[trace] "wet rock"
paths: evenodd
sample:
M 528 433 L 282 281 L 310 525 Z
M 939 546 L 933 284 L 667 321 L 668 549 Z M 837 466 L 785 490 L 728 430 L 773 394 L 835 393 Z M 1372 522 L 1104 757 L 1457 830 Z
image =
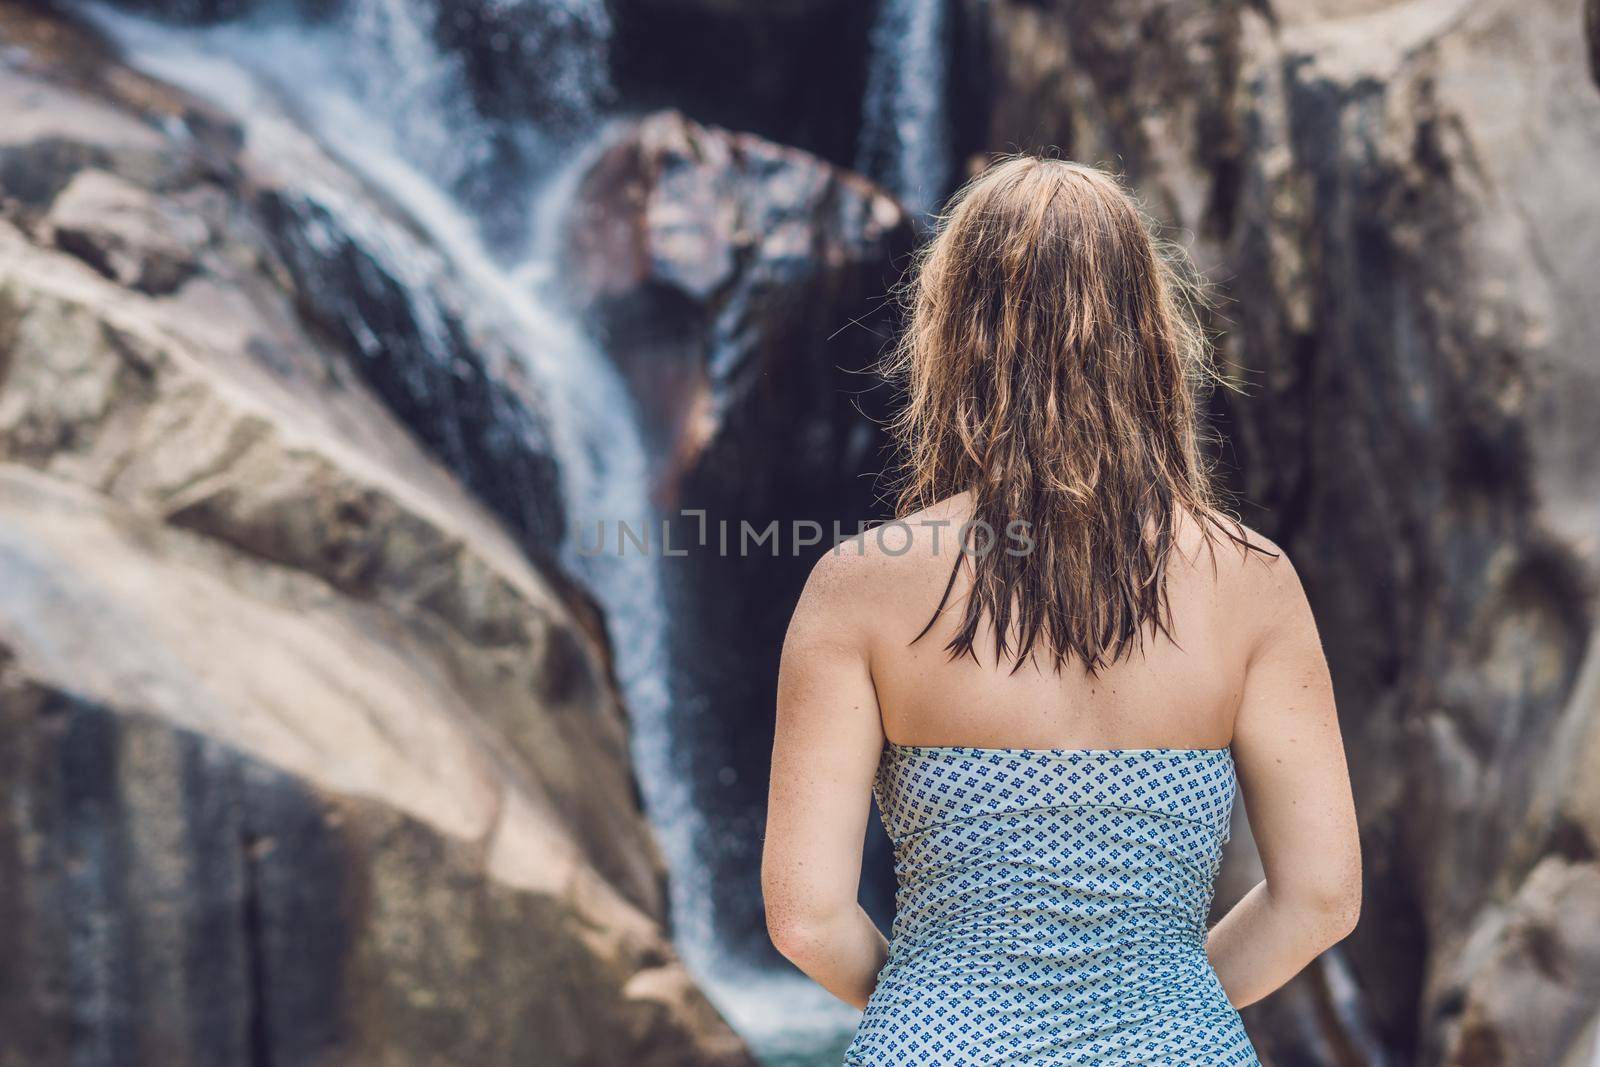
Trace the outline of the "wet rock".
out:
M 121 1050 L 150 1049 L 155 1063 L 249 1063 L 254 1049 L 300 1061 L 336 1049 L 340 1039 L 339 998 L 346 954 L 347 865 L 339 855 L 337 811 L 325 808 L 302 783 L 196 735 L 146 718 L 117 714 L 74 695 L 28 682 L 8 652 L 0 676 L 0 711 L 9 742 L 0 760 L 9 803 L 0 822 L 0 913 L 7 921 L 9 966 L 28 977 L 10 982 L 0 1017 L 8 1038 L 0 1060 L 9 1063 L 130 1062 Z M 160 904 L 138 907 L 141 897 Z
M 565 512 L 541 402 L 509 345 L 493 334 L 474 327 L 468 312 L 470 298 L 441 276 L 422 286 L 392 268 L 321 203 L 288 188 L 263 189 L 256 197 L 257 214 L 291 278 L 301 315 L 333 336 L 344 350 L 356 356 L 360 373 L 403 423 L 521 535 L 527 547 L 553 569 L 553 551 L 565 533 Z
M 967 6 L 990 26 L 990 147 L 1056 145 L 1073 158 L 1117 161 L 1219 285 L 1224 365 L 1249 388 L 1216 401 L 1225 459 L 1257 522 L 1294 556 L 1315 604 L 1337 684 L 1363 828 L 1368 880 L 1363 923 L 1341 952 L 1248 1015 L 1253 1033 L 1278 1062 L 1548 1064 L 1592 1017 L 1593 961 L 1577 946 L 1548 979 L 1563 992 L 1491 976 L 1520 966 L 1477 942 L 1518 896 L 1543 893 L 1550 857 L 1593 852 L 1594 796 L 1568 768 L 1572 739 L 1592 730 L 1600 705 L 1581 679 L 1593 658 L 1597 499 L 1590 412 L 1600 398 L 1591 340 L 1600 326 L 1592 300 L 1576 300 L 1600 247 L 1581 192 L 1600 160 L 1600 107 L 1574 5 L 1559 3 L 1198 5 L 1022 3 Z M 1581 946 L 1581 928 L 1549 913 L 1549 941 Z M 1549 1029 L 1549 1044 L 1530 1041 L 1518 1016 Z
M 525 1063 L 531 1053 L 558 1063 L 748 1064 L 643 916 L 629 910 L 546 842 L 513 829 L 515 814 L 486 843 L 458 838 L 377 798 L 328 790 L 168 720 L 101 705 L 31 680 L 14 660 L 0 677 L 0 714 L 9 740 L 0 762 L 11 802 L 0 816 L 0 913 L 7 921 L 8 995 L 0 1008 L 7 1039 L 0 1063 L 228 1065 L 266 1062 Z M 496 857 L 499 851 L 543 846 L 541 870 L 524 876 Z M 685 1048 L 680 1035 L 688 1023 L 708 1034 L 698 1049 Z
M 0 816 L 0 1064 L 10 1067 L 346 1062 L 749 1064 L 748 1054 L 684 972 L 665 936 L 664 869 L 639 807 L 607 646 L 586 600 L 538 560 L 535 516 L 558 504 L 541 491 L 487 505 L 470 492 L 473 441 L 497 441 L 485 462 L 541 464 L 531 383 L 514 379 L 504 346 L 463 326 L 448 358 L 463 386 L 443 421 L 405 426 L 403 402 L 438 352 L 411 336 L 422 305 L 469 323 L 448 277 L 397 279 L 362 238 L 322 220 L 334 264 L 288 261 L 290 229 L 263 206 L 293 191 L 286 178 L 165 117 L 178 95 L 120 68 L 51 77 L 35 49 L 0 60 L 5 173 L 44 175 L 0 210 L 0 641 L 0 784 L 9 800 Z M 363 323 L 383 326 L 386 364 L 355 342 Z M 0 4 L 0 34 L 20 23 Z
M 871 390 L 864 377 L 885 342 L 890 317 L 880 306 L 913 243 L 904 211 L 880 188 L 801 152 L 756 137 L 707 128 L 669 111 L 614 130 L 611 143 L 583 177 L 569 228 L 569 292 L 640 396 L 649 432 L 667 459 L 658 477 L 664 503 L 683 503 L 687 484 L 771 511 L 808 484 L 833 490 L 847 474 L 876 468 L 881 443 L 870 421 L 839 399 Z M 866 401 L 882 410 L 882 395 Z
M 914 242 L 910 222 L 890 196 L 868 182 L 801 152 L 693 123 L 676 113 L 662 113 L 619 128 L 582 180 L 571 222 L 568 285 L 575 302 L 632 385 L 659 468 L 655 476 L 658 503 L 678 517 L 671 542 L 688 556 L 663 560 L 676 612 L 698 623 L 680 634 L 680 728 L 698 767 L 693 779 L 706 793 L 714 885 L 724 927 L 765 949 L 755 880 L 772 725 L 772 683 L 787 617 L 819 546 L 881 514 L 875 477 L 886 460 L 880 424 L 890 401 L 871 369 L 894 322 L 884 303 Z M 777 523 L 774 540 L 742 550 L 744 523 L 757 534 Z M 794 537 L 796 522 L 816 524 Z

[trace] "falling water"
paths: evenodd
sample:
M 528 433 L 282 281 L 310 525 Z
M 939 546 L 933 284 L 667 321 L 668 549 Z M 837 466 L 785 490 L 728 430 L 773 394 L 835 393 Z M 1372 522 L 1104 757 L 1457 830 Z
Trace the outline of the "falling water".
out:
M 948 39 L 950 33 L 948 0 L 882 0 L 870 37 L 871 54 L 857 167 L 895 193 L 914 215 L 925 218 L 937 209 L 948 188 L 952 170 L 951 141 L 947 123 Z
M 601 55 L 571 56 L 554 71 L 562 129 L 483 119 L 474 105 L 462 60 L 437 46 L 429 0 L 349 0 L 337 17 L 310 25 L 274 12 L 213 27 L 182 27 L 93 8 L 96 19 L 122 47 L 130 63 L 219 105 L 242 122 L 253 167 L 313 202 L 405 289 L 414 321 L 442 338 L 430 348 L 435 359 L 452 359 L 440 322 L 452 314 L 510 347 L 539 386 L 569 520 L 591 540 L 597 523 L 645 528 L 659 519 L 650 504 L 648 464 L 631 398 L 613 366 L 564 315 L 554 294 L 559 224 L 585 165 L 605 144 Z M 704 821 L 676 755 L 662 586 L 656 554 L 579 553 L 569 537 L 561 558 L 604 605 L 619 680 L 630 711 L 633 754 L 645 806 L 670 868 L 673 936 L 686 962 L 731 1021 L 775 1066 L 833 1062 L 857 1016 L 796 974 L 741 970 L 720 947 L 704 855 Z M 577 38 L 603 44 L 608 27 L 602 0 L 549 0 L 563 18 L 587 27 Z M 401 217 L 377 203 L 373 191 L 400 209 Z M 444 307 L 440 293 L 459 296 Z

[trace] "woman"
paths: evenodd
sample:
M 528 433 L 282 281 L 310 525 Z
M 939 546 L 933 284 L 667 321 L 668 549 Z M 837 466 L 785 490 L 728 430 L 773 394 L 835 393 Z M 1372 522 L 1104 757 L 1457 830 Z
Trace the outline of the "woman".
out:
M 958 194 L 914 275 L 908 331 L 892 362 L 908 401 L 895 427 L 908 464 L 899 522 L 837 547 L 817 564 L 791 622 L 782 660 L 763 880 L 769 930 L 777 948 L 822 986 L 866 1012 L 845 1060 L 851 1064 L 1257 1064 L 1236 1009 L 1268 995 L 1354 927 L 1360 903 L 1360 861 L 1352 800 L 1327 667 L 1301 585 L 1281 550 L 1217 511 L 1197 444 L 1197 393 L 1208 372 L 1205 346 L 1177 272 L 1163 259 L 1130 195 L 1103 172 L 1059 160 L 1014 157 L 987 170 Z M 1238 783 L 1266 877 L 1208 932 L 1205 920 Z M 874 791 L 896 854 L 897 912 L 889 943 L 857 903 L 862 843 Z

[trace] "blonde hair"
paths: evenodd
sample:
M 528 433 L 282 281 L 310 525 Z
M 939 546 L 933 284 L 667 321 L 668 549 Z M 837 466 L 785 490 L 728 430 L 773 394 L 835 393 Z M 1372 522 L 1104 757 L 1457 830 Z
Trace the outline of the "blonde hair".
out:
M 948 603 L 963 565 L 972 568 L 972 583 L 959 628 L 946 647 L 953 657 L 971 654 L 985 617 L 992 626 L 997 660 L 1022 664 L 1040 647 L 1058 672 L 1069 657 L 1093 672 L 1132 651 L 1147 628 L 1171 636 L 1165 572 L 1181 517 L 1193 516 L 1208 541 L 1224 527 L 1198 441 L 1198 411 L 1203 391 L 1214 378 L 1207 339 L 1196 318 L 1196 288 L 1177 252 L 1161 248 L 1133 199 L 1117 179 L 1095 168 L 1057 159 L 1018 156 L 991 165 L 953 197 L 904 288 L 909 324 L 884 369 L 905 391 L 905 403 L 892 425 L 904 466 L 897 511 L 903 516 L 960 492 L 972 493 L 974 522 L 999 532 L 1025 521 L 1035 546 L 1024 555 L 1000 550 L 959 554 L 938 609 L 919 639 L 930 631 Z M 1241 528 L 1233 522 L 1227 536 L 1244 544 Z

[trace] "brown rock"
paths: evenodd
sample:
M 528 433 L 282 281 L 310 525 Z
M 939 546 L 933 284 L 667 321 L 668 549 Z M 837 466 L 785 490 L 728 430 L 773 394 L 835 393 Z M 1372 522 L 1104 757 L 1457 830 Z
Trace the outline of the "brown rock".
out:
M 882 516 L 875 476 L 886 460 L 880 425 L 890 401 L 871 369 L 895 324 L 886 299 L 914 243 L 910 221 L 892 198 L 874 185 L 802 152 L 661 113 L 622 127 L 581 180 L 570 230 L 570 294 L 633 387 L 654 454 L 664 459 L 655 479 L 663 508 L 706 511 L 675 523 L 671 540 L 689 556 L 664 560 L 674 612 L 697 623 L 678 632 L 678 708 L 687 709 L 678 723 L 709 818 L 714 889 L 722 927 L 760 951 L 770 951 L 763 931 L 756 875 L 771 735 L 771 687 L 786 619 L 813 560 L 833 540 L 835 523 L 848 534 L 863 520 Z M 741 552 L 742 523 L 758 534 L 776 521 L 776 541 Z M 815 523 L 796 536 L 795 521 Z
M 143 1063 L 200 1067 L 271 1060 L 294 1063 L 525 1063 L 532 1054 L 558 1063 L 749 1063 L 681 971 L 650 920 L 623 903 L 531 817 L 510 812 L 486 841 L 466 839 L 402 812 L 385 798 L 323 788 L 162 718 L 103 707 L 77 694 L 30 682 L 25 667 L 9 665 L 0 682 L 0 708 L 9 742 L 0 758 L 10 801 L 0 818 L 0 915 L 7 920 L 8 995 L 0 1009 L 7 1037 L 0 1064 Z M 538 867 L 520 872 L 493 857 L 506 849 L 538 849 Z M 683 1038 L 690 1026 L 704 1035 L 694 1047 Z
M 862 179 L 801 152 L 751 136 L 702 127 L 668 111 L 621 129 L 583 178 L 570 225 L 570 293 L 632 383 L 645 409 L 646 426 L 668 463 L 659 476 L 665 502 L 678 503 L 684 480 L 695 479 L 735 500 L 759 493 L 768 507 L 790 487 L 771 484 L 779 463 L 811 469 L 830 487 L 841 472 L 871 468 L 876 440 L 862 440 L 863 419 L 837 403 L 841 394 L 862 389 L 860 377 L 882 345 L 884 316 L 875 312 L 912 242 L 908 219 L 889 195 Z
M 1459 1020 L 1444 1035 L 1443 1049 L 1433 1058 L 1452 1067 L 1481 1067 L 1510 1063 L 1543 1064 L 1592 1063 L 1596 1050 L 1594 1028 L 1600 1016 L 1600 867 L 1593 862 L 1573 863 L 1554 856 L 1544 859 L 1531 871 L 1508 906 L 1485 913 L 1458 963 L 1466 984 L 1451 996 L 1460 998 Z
M 379 303 L 394 287 L 351 292 L 338 268 L 367 253 L 333 228 L 339 263 L 284 262 L 295 232 L 251 194 L 292 192 L 234 158 L 197 158 L 220 147 L 165 135 L 131 99 L 101 95 L 111 71 L 88 81 L 47 78 L 26 65 L 0 65 L 0 172 L 37 178 L 0 216 L 0 729 L 0 920 L 0 1065 L 307 1063 L 550 1063 L 749 1064 L 748 1053 L 688 978 L 664 935 L 663 869 L 639 807 L 606 647 L 571 588 L 533 561 L 535 521 L 486 509 L 461 483 L 499 457 L 501 474 L 537 469 L 537 434 L 473 445 L 471 403 L 411 428 L 397 420 L 406 372 L 428 384 L 430 368 L 405 367 L 407 313 Z M 507 379 L 492 347 L 455 353 L 475 392 L 448 394 L 517 413 L 528 383 Z M 384 364 L 314 319 L 329 309 L 384 316 Z M 452 308 L 444 278 L 439 291 L 396 295 Z

